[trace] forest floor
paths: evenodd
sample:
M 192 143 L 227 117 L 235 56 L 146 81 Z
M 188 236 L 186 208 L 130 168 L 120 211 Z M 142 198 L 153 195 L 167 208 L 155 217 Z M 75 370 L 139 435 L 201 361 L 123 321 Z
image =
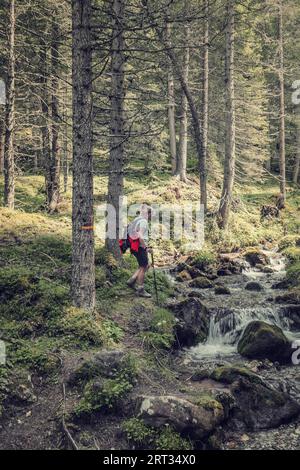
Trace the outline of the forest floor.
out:
M 97 413 L 88 421 L 73 419 L 75 410 L 85 405 L 82 401 L 82 389 L 70 386 L 70 377 L 82 363 L 104 348 L 121 348 L 135 356 L 137 381 L 133 391 L 126 381 L 121 383 L 133 395 L 160 395 L 193 392 L 201 385 L 189 381 L 191 371 L 177 360 L 177 353 L 170 349 L 172 321 L 168 312 L 162 306 L 175 292 L 163 272 L 158 272 L 159 307 L 153 299 L 138 299 L 124 283 L 136 265 L 131 256 L 125 255 L 123 267 L 119 268 L 112 257 L 105 251 L 100 240 L 96 244 L 96 270 L 97 310 L 92 316 L 70 306 L 69 295 L 71 256 L 71 198 L 70 187 L 63 196 L 58 213 L 49 216 L 44 209 L 43 177 L 23 176 L 16 180 L 16 211 L 0 208 L 0 338 L 5 341 L 7 352 L 7 365 L 0 368 L 0 449 L 58 449 L 70 446 L 70 432 L 79 448 L 126 449 L 132 445 L 122 427 L 127 418 L 120 410 L 107 413 Z M 300 203 L 300 192 L 289 187 L 287 206 L 278 219 L 260 220 L 260 209 L 263 204 L 274 204 L 278 193 L 277 182 L 269 179 L 264 182 L 237 188 L 229 229 L 224 234 L 211 216 L 205 226 L 206 237 L 204 251 L 209 259 L 218 253 L 233 252 L 265 242 L 272 246 L 281 244 L 290 263 L 293 283 L 299 282 L 299 249 L 290 245 L 289 240 L 299 233 Z M 150 203 L 183 203 L 198 200 L 198 180 L 181 183 L 167 176 L 157 175 L 151 178 L 127 176 L 126 191 L 129 204 L 144 201 Z M 157 261 L 160 266 L 169 266 L 186 254 L 181 252 L 180 244 L 162 240 L 154 245 Z M 95 204 L 105 202 L 106 178 L 95 177 Z M 219 190 L 212 185 L 210 191 L 211 211 L 217 210 Z M 157 436 L 155 446 L 172 445 L 175 436 Z M 233 436 L 234 443 L 224 447 L 245 448 L 245 442 Z M 147 279 L 147 289 L 154 294 L 153 278 L 150 272 Z M 107 391 L 107 400 L 114 400 L 115 389 Z M 253 447 L 259 446 L 259 434 L 253 438 Z M 183 440 L 177 444 L 183 448 L 191 444 Z M 276 439 L 280 441 L 280 430 L 275 430 Z

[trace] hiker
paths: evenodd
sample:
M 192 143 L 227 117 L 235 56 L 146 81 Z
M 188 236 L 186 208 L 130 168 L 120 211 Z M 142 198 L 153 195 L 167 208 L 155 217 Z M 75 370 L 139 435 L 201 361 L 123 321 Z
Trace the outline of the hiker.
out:
M 128 227 L 128 232 L 130 244 L 130 250 L 137 260 L 139 268 L 127 282 L 128 286 L 135 289 L 137 294 L 142 297 L 150 298 L 151 294 L 145 291 L 144 284 L 145 275 L 150 266 L 148 258 L 148 253 L 151 253 L 151 248 L 147 247 L 148 237 L 148 221 L 150 210 L 147 204 L 143 203 L 140 211 L 137 216 Z

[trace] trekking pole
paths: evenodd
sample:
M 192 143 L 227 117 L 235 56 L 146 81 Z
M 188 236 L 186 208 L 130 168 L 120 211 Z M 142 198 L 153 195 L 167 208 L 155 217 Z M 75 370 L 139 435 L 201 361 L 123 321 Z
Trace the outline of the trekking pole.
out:
M 156 276 L 155 266 L 154 261 L 154 256 L 153 251 L 152 249 L 151 256 L 153 272 L 154 283 L 156 298 L 157 305 L 159 303 L 158 296 L 158 292 Z

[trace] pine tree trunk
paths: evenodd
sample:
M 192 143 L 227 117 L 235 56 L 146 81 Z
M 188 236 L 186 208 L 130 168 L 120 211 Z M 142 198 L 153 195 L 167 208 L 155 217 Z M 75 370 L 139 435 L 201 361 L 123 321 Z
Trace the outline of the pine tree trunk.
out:
M 0 176 L 3 172 L 4 168 L 4 138 L 5 124 L 4 119 L 2 115 L 3 113 L 2 108 L 5 108 L 1 106 L 0 107 L 1 116 L 0 121 Z
M 286 195 L 286 166 L 285 143 L 285 92 L 284 88 L 285 84 L 284 73 L 284 57 L 283 34 L 283 17 L 282 0 L 279 0 L 279 26 L 278 30 L 279 34 L 279 46 L 280 62 L 279 73 L 280 95 L 280 120 L 279 143 L 279 155 L 280 177 L 280 189 L 282 205 L 281 204 L 282 209 L 285 205 Z
M 219 210 L 219 223 L 222 228 L 227 228 L 231 203 L 235 172 L 235 93 L 234 70 L 234 45 L 235 23 L 234 0 L 228 0 L 227 8 L 228 20 L 226 35 L 226 75 L 225 79 L 226 89 L 226 128 L 225 149 L 224 172 L 223 186 Z
M 296 153 L 296 157 L 294 166 L 293 177 L 293 181 L 296 185 L 297 184 L 299 179 L 300 161 L 300 106 L 297 106 L 296 113 L 296 129 L 297 135 L 296 146 L 297 144 Z
M 169 130 L 170 148 L 172 171 L 172 175 L 175 175 L 177 170 L 177 158 L 176 139 L 175 116 L 175 102 L 174 83 L 174 79 L 173 75 L 172 64 L 170 64 L 168 75 L 168 114 Z M 168 38 L 170 38 L 171 29 L 171 25 L 167 21 L 166 29 L 166 33 Z
M 92 64 L 91 41 L 91 0 L 72 0 L 72 72 L 73 94 L 73 196 L 72 219 L 72 279 L 71 292 L 73 304 L 78 307 L 94 310 L 95 302 L 94 228 L 93 205 L 93 167 L 92 144 Z
M 203 44 L 202 75 L 202 122 L 203 144 L 203 158 L 205 161 L 207 167 L 208 147 L 208 122 L 209 102 L 208 104 L 209 96 L 209 33 L 209 0 L 204 0 L 205 16 L 204 25 Z
M 40 68 L 41 72 L 40 85 L 41 118 L 42 123 L 41 126 L 41 139 L 42 143 L 41 156 L 41 164 L 44 171 L 46 195 L 46 204 L 48 208 L 51 186 L 51 143 L 49 107 L 49 96 L 48 85 L 49 67 L 48 60 L 47 45 L 45 41 L 43 41 L 40 54 Z
M 4 205 L 14 210 L 15 179 L 14 174 L 14 138 L 15 116 L 15 20 L 15 0 L 10 0 L 10 14 L 9 37 L 9 51 L 7 77 L 7 94 L 6 105 L 5 128 L 4 159 Z
M 188 117 L 187 113 L 188 109 L 188 103 L 186 95 L 182 90 L 180 113 L 180 122 L 179 147 L 178 162 L 177 173 L 182 181 L 186 182 L 187 150 L 188 124 Z M 185 51 L 183 68 L 182 72 L 183 78 L 187 85 L 188 85 L 190 55 L 189 46 L 190 29 L 189 26 L 185 26 Z
M 51 158 L 50 171 L 49 173 L 50 179 L 48 186 L 48 211 L 51 213 L 55 211 L 59 201 L 60 191 L 60 167 L 59 144 L 59 110 L 58 95 L 59 91 L 58 70 L 59 50 L 58 41 L 59 29 L 55 17 L 52 26 L 51 57 L 51 71 L 52 75 L 51 84 L 51 100 L 52 128 Z
M 111 205 L 115 208 L 116 218 L 116 238 L 107 238 L 106 243 L 107 248 L 111 251 L 116 259 L 120 259 L 121 256 L 118 242 L 120 234 L 120 212 L 119 201 L 123 194 L 124 139 L 124 97 L 125 93 L 124 86 L 124 0 L 113 0 L 112 10 L 113 20 L 113 36 L 112 47 L 111 70 L 111 122 L 110 126 L 111 134 L 109 170 L 108 193 L 107 203 Z

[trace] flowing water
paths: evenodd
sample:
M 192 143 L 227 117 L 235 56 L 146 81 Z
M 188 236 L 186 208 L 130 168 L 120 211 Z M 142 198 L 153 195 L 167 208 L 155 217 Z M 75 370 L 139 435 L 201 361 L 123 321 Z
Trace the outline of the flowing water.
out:
M 261 320 L 278 326 L 289 336 L 291 337 L 289 319 L 284 316 L 282 307 L 274 302 L 273 297 L 282 293 L 282 291 L 277 289 L 273 289 L 272 286 L 282 280 L 285 276 L 285 259 L 281 254 L 275 251 L 265 251 L 267 258 L 268 256 L 270 272 L 266 273 L 256 268 L 246 264 L 242 274 L 222 277 L 222 282 L 230 289 L 231 295 L 216 295 L 213 289 L 202 289 L 201 292 L 204 296 L 204 301 L 209 310 L 210 318 L 209 334 L 206 343 L 198 345 L 188 350 L 187 354 L 194 360 L 205 358 L 215 358 L 235 355 L 237 352 L 237 343 L 244 329 L 248 323 L 254 320 Z M 260 283 L 262 289 L 259 291 L 250 291 L 245 289 L 246 284 L 250 281 L 255 281 Z

